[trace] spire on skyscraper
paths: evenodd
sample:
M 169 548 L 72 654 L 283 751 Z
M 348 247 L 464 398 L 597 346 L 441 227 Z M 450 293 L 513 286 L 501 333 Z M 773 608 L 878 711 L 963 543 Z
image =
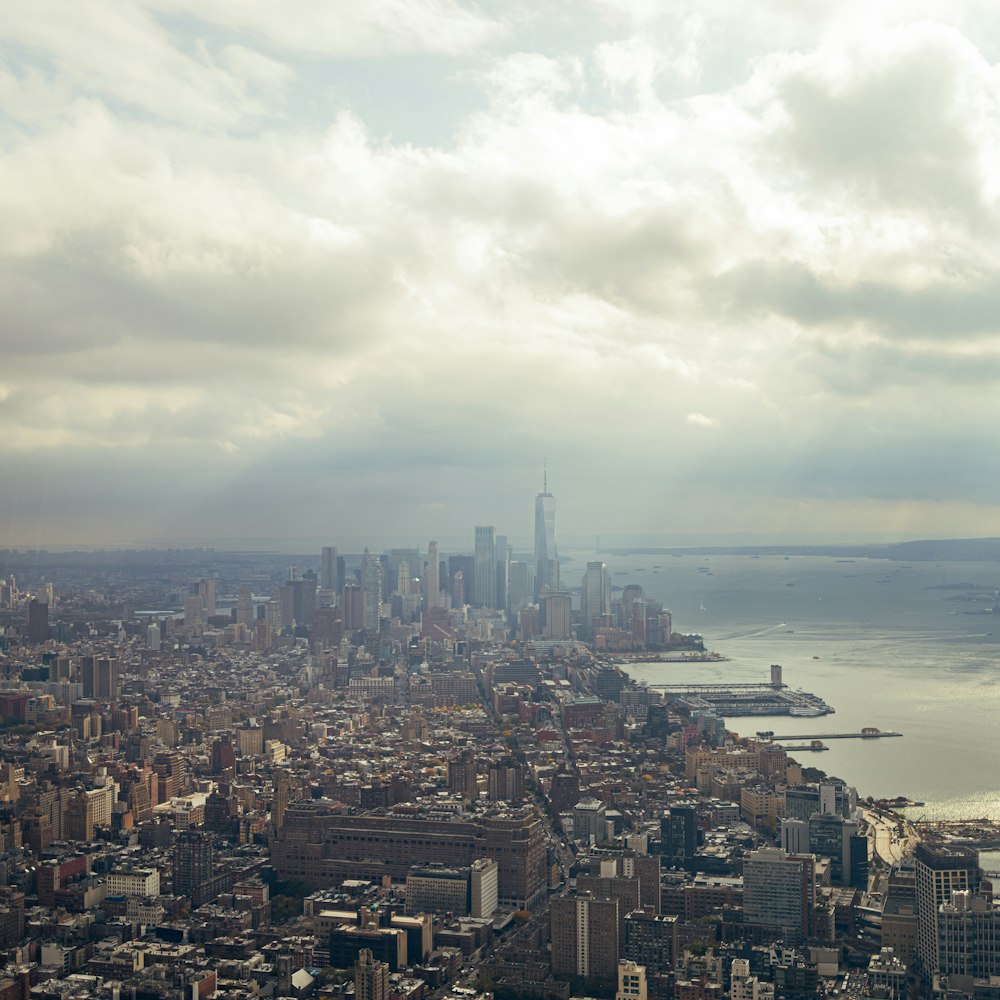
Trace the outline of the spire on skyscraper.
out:
M 535 507 L 535 544 L 534 548 L 535 570 L 535 591 L 536 597 L 546 589 L 558 588 L 558 565 L 555 538 L 555 507 L 554 498 L 548 490 L 547 479 L 547 460 L 543 464 L 543 491 L 536 496 Z

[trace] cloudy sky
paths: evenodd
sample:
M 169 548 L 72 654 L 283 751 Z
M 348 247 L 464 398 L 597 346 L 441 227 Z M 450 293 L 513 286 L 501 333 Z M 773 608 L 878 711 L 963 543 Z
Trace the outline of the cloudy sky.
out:
M 997 535 L 1000 527 L 1000 16 L 995 3 L 870 0 L 542 0 L 474 3 L 457 0 L 211 0 L 120 0 L 104 3 L 35 0 L 6 7 L 0 31 L 0 545 L 209 540 L 282 544 L 471 538 L 474 523 L 491 523 L 526 544 L 544 459 L 558 502 L 560 535 Z

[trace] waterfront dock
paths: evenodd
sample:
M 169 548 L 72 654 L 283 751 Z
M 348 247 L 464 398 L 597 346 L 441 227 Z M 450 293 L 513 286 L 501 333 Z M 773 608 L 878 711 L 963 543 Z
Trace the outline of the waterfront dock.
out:
M 866 729 L 858 732 L 779 735 L 771 733 L 766 737 L 776 742 L 780 742 L 800 740 L 855 739 L 871 739 L 895 737 L 901 737 L 903 733 L 892 731 L 883 731 L 875 729 Z

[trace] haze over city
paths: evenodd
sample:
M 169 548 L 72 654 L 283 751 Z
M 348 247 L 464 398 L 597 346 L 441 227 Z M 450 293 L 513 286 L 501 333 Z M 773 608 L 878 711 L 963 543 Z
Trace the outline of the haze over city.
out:
M 313 549 L 335 527 L 338 540 L 467 539 L 474 524 L 494 523 L 526 545 L 545 458 L 560 505 L 560 536 L 882 537 L 996 534 L 997 312 L 997 7 L 986 3 L 653 3 L 606 0 L 522 5 L 420 0 L 343 5 L 202 4 L 157 0 L 89 7 L 40 0 L 5 11 L 3 30 L 0 268 L 0 461 L 4 470 L 0 546 L 260 542 Z

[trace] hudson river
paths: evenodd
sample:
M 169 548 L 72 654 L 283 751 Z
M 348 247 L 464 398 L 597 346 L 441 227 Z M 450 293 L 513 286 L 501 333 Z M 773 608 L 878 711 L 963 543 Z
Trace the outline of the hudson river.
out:
M 772 662 L 783 664 L 785 684 L 816 693 L 837 711 L 819 718 L 747 717 L 727 719 L 727 727 L 747 736 L 762 729 L 795 735 L 859 730 L 867 725 L 904 733 L 901 739 L 826 741 L 829 752 L 794 754 L 802 764 L 817 767 L 856 786 L 860 794 L 889 797 L 901 794 L 926 804 L 909 815 L 931 818 L 1000 816 L 1000 615 L 992 612 L 1000 571 L 991 563 L 902 562 L 806 556 L 612 556 L 602 553 L 617 589 L 633 582 L 673 611 L 675 631 L 702 633 L 707 648 L 729 657 L 728 663 L 634 664 L 627 669 L 634 678 L 650 682 L 765 682 Z M 573 560 L 564 567 L 564 582 L 575 586 L 592 552 L 570 551 Z

